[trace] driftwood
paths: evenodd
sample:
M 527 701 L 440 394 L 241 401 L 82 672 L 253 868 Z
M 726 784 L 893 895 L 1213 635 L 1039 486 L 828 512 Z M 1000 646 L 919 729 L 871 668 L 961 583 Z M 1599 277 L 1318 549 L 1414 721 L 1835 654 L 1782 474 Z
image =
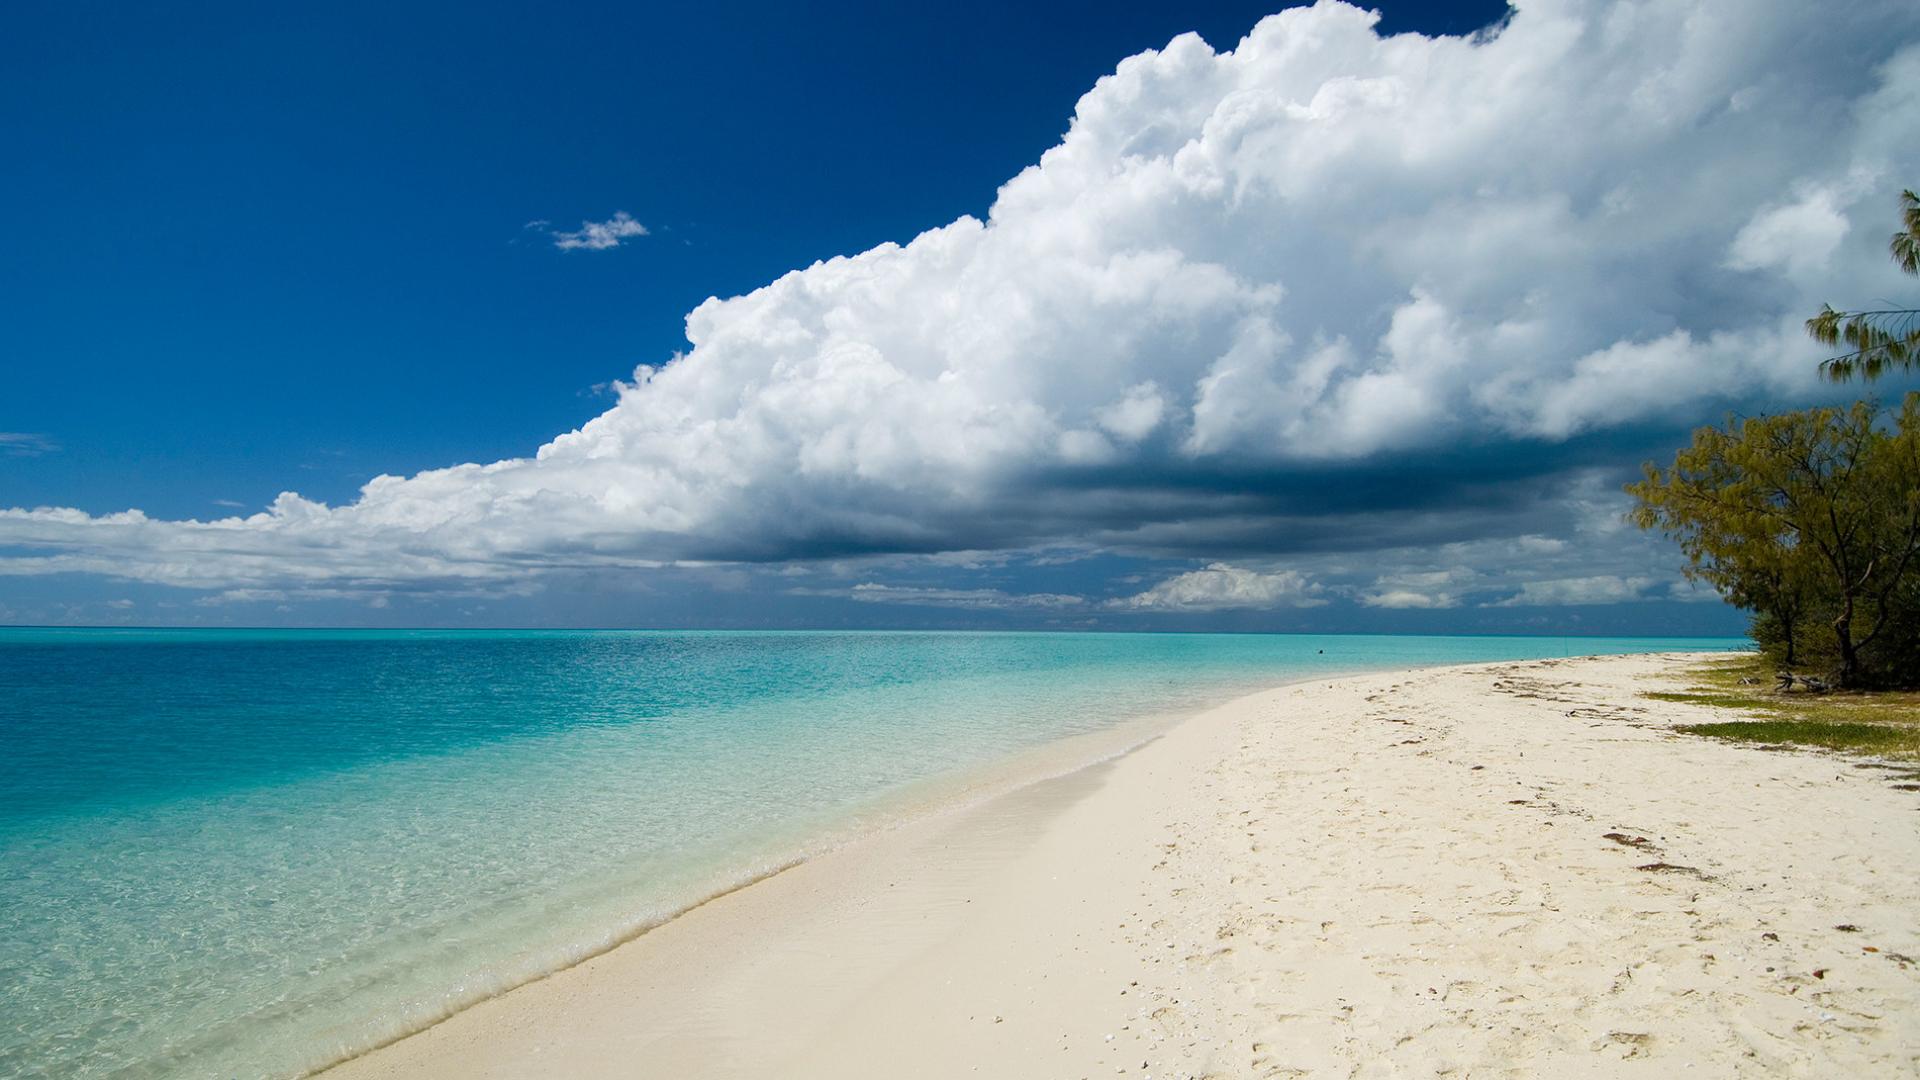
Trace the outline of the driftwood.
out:
M 1832 688 L 1830 684 L 1824 680 L 1814 677 L 1797 675 L 1790 672 L 1782 672 L 1777 674 L 1778 683 L 1777 690 L 1782 691 L 1790 690 L 1797 683 L 1810 692 L 1823 694 L 1830 692 Z

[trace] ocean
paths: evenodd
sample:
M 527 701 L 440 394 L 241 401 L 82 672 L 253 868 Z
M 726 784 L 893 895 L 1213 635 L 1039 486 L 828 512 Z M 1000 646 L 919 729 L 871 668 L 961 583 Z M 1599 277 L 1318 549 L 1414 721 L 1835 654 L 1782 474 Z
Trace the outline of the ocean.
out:
M 1058 741 L 1147 717 L 1180 715 L 1252 690 L 1320 675 L 1412 666 L 1568 655 L 1746 647 L 1740 639 L 1444 637 L 1020 633 L 0 629 L 0 1075 L 30 1077 L 297 1076 L 421 1027 L 465 1005 L 598 952 L 714 895 L 899 813 L 947 780 Z

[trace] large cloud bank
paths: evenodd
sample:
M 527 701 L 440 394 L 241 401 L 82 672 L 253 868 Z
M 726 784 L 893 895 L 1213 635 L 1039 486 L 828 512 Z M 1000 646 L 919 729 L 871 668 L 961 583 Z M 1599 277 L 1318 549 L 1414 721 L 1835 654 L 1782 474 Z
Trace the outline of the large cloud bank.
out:
M 1189 35 L 1127 60 L 1082 98 L 1063 141 L 1001 189 L 986 222 L 964 217 L 911 240 L 804 268 L 746 296 L 706 302 L 687 317 L 688 354 L 637 372 L 609 411 L 524 458 L 372 479 L 353 504 L 333 508 L 285 493 L 263 514 L 208 523 L 43 508 L 0 511 L 5 573 L 80 571 L 207 588 L 477 587 L 538 572 L 691 560 L 747 561 L 1079 544 L 1163 554 L 1284 553 L 1381 521 L 1381 548 L 1465 538 L 1445 522 L 1466 507 L 1513 508 L 1512 537 L 1541 530 L 1519 507 L 1581 467 L 1592 441 L 1629 426 L 1699 419 L 1735 397 L 1788 400 L 1811 389 L 1816 358 L 1798 325 L 1820 302 L 1883 294 L 1893 193 L 1920 176 L 1920 6 L 1891 3 L 1527 0 L 1498 31 L 1474 38 L 1379 37 L 1371 13 L 1333 2 L 1271 16 L 1228 53 Z M 1294 604 L 1315 599 L 1294 579 L 1234 579 L 1212 567 L 1176 587 L 1229 599 L 1256 587 Z M 1448 591 L 1384 583 L 1368 604 L 1445 607 Z

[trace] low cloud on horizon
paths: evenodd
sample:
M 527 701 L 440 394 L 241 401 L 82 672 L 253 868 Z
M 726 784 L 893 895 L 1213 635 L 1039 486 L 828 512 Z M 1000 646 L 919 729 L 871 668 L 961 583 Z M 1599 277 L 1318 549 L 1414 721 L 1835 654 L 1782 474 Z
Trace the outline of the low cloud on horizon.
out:
M 287 491 L 262 512 L 203 522 L 57 508 L 0 508 L 0 578 L 69 575 L 190 590 L 214 604 L 425 597 L 484 602 L 601 579 L 726 585 L 716 565 L 770 591 L 889 606 L 1104 616 L 1339 608 L 1401 614 L 1684 600 L 1677 551 L 1622 524 L 1621 478 L 1728 408 L 1804 403 L 1824 393 L 1801 321 L 1827 301 L 1877 297 L 1893 286 L 1884 246 L 1899 188 L 1920 183 L 1920 15 L 1914 5 L 1544 0 L 1522 3 L 1499 29 L 1470 37 L 1379 36 L 1374 14 L 1336 2 L 1281 12 L 1224 52 L 1191 35 L 1125 60 L 1081 99 L 1063 141 L 1001 188 L 985 221 L 965 216 L 910 240 L 799 269 L 747 295 L 706 301 L 687 316 L 688 353 L 635 371 L 606 412 L 524 457 L 371 479 L 353 503 L 331 507 Z M 626 213 L 551 236 L 561 250 L 606 250 L 647 232 Z

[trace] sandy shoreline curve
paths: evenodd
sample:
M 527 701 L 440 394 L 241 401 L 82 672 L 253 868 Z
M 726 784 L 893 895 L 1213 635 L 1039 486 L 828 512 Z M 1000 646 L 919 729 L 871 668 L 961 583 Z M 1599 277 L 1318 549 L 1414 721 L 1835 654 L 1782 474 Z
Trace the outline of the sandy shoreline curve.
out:
M 1313 680 L 1251 695 L 1192 717 L 1125 755 L 877 833 L 715 899 L 609 952 L 488 1001 L 322 1074 L 328 1077 L 1223 1077 L 1409 1075 L 1914 1075 L 1920 1063 L 1920 800 L 1853 758 L 1724 744 L 1665 730 L 1713 712 L 1638 696 L 1665 686 L 1693 656 L 1664 654 L 1481 664 Z

